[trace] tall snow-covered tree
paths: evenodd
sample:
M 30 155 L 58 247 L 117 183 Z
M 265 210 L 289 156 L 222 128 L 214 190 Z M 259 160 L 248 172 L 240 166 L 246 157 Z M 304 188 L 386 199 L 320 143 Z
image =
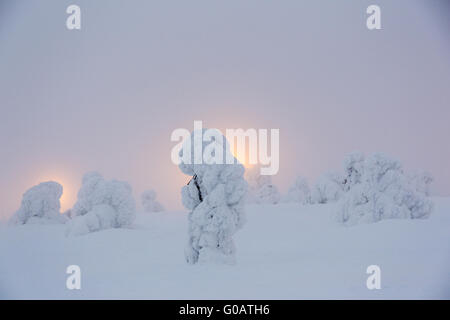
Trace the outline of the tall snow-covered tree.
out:
M 283 200 L 285 201 L 283 202 L 293 202 L 303 204 L 307 204 L 311 203 L 311 192 L 307 181 L 305 177 L 298 176 L 295 181 L 294 183 L 289 189 L 286 195 Z
M 400 163 L 382 154 L 375 154 L 366 159 L 365 164 L 364 172 L 361 179 L 361 183 L 355 185 L 347 192 L 340 202 L 339 209 L 337 217 L 340 222 L 350 225 L 361 223 L 367 223 L 376 222 L 384 219 L 401 218 L 408 218 L 412 219 L 425 218 L 429 216 L 433 208 L 433 204 L 425 195 L 418 192 L 412 187 L 404 173 Z
M 185 207 L 190 210 L 188 220 L 189 224 L 188 241 L 185 251 L 186 261 L 191 264 L 209 262 L 225 263 L 230 264 L 235 263 L 235 247 L 232 237 L 235 232 L 242 227 L 244 220 L 244 209 L 243 202 L 247 189 L 247 184 L 244 179 L 244 168 L 240 163 L 226 164 L 227 157 L 234 158 L 231 154 L 226 139 L 217 130 L 210 142 L 195 140 L 195 134 L 202 136 L 208 129 L 202 131 L 194 131 L 190 138 L 186 140 L 179 154 L 181 161 L 179 167 L 182 172 L 192 177 L 188 184 L 182 188 L 182 200 Z M 194 150 L 203 150 L 205 155 L 215 156 L 216 161 L 208 161 L 198 164 L 194 160 Z M 182 155 L 191 153 L 191 158 Z M 208 154 L 208 150 L 215 150 Z
M 23 196 L 20 208 L 15 213 L 10 220 L 10 224 L 14 225 L 30 223 L 63 223 L 67 220 L 60 212 L 60 198 L 63 192 L 63 188 L 59 183 L 51 181 L 38 184 L 27 190 L 23 195 Z
M 249 186 L 246 200 L 247 203 L 266 204 L 276 204 L 280 202 L 281 196 L 276 186 L 272 183 L 272 179 L 270 175 L 261 175 L 260 170 L 260 166 L 254 166 L 246 170 L 245 174 L 245 178 Z
M 82 185 L 78 193 L 78 199 L 70 213 L 73 218 L 69 222 L 67 234 L 72 235 L 79 235 L 104 229 L 126 227 L 133 223 L 135 216 L 135 202 L 132 193 L 132 188 L 128 183 L 116 180 L 106 181 L 98 172 L 90 172 L 85 174 L 82 181 Z
M 156 200 L 157 195 L 155 191 L 153 190 L 147 190 L 142 193 L 141 197 L 141 201 L 144 212 L 152 213 L 153 212 L 159 212 L 164 211 L 164 209 L 162 205 Z
M 338 173 L 331 172 L 321 176 L 316 183 L 313 188 L 311 194 L 312 203 L 323 204 L 337 201 L 341 198 L 344 193 L 344 178 Z

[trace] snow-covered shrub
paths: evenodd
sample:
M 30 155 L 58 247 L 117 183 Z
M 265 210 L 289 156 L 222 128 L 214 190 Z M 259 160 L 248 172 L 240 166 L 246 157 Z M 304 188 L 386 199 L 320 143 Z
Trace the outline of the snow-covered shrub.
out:
M 67 219 L 62 215 L 60 213 L 60 198 L 63 192 L 63 188 L 58 182 L 48 181 L 32 187 L 26 191 L 23 195 L 22 201 L 19 210 L 15 212 L 10 221 L 10 224 L 16 225 L 30 223 L 64 223 Z
M 116 228 L 129 226 L 133 223 L 135 216 L 135 202 L 132 193 L 131 187 L 128 183 L 116 180 L 106 181 L 99 173 L 93 172 L 85 174 L 82 181 L 82 185 L 78 193 L 78 199 L 70 213 L 73 218 L 69 225 L 69 234 L 78 234 L 70 229 L 74 228 L 83 229 L 79 226 L 84 223 L 89 231 L 95 231 L 107 228 Z M 98 223 L 99 228 L 89 226 L 96 225 L 93 221 L 94 217 L 100 217 L 101 223 Z M 111 223 L 103 223 L 106 221 L 111 221 Z M 105 216 L 110 214 L 110 218 Z
M 428 196 L 430 195 L 430 186 L 434 179 L 433 178 L 431 174 L 427 172 L 420 172 L 422 173 L 417 173 L 410 176 L 409 177 L 409 181 L 412 186 L 416 191 L 425 195 Z
M 156 192 L 153 190 L 147 190 L 142 193 L 141 197 L 141 201 L 144 211 L 149 213 L 153 212 L 157 212 L 164 211 L 164 209 L 162 205 L 157 201 L 156 200 Z
M 230 153 L 227 141 L 217 130 L 216 135 L 210 142 L 199 141 L 193 137 L 195 133 L 201 136 L 206 130 L 193 132 L 190 138 L 186 140 L 179 154 L 181 159 L 179 167 L 183 173 L 193 177 L 188 184 L 182 188 L 182 203 L 190 211 L 188 219 L 189 224 L 188 241 L 185 252 L 186 261 L 191 264 L 202 262 L 235 263 L 235 248 L 232 238 L 233 234 L 244 224 L 244 209 L 243 202 L 247 188 L 247 184 L 243 177 L 245 168 L 239 163 L 231 164 L 225 164 L 226 157 L 233 157 Z M 210 159 L 219 158 L 219 152 L 216 156 L 216 150 L 222 150 L 222 164 L 212 161 L 200 164 L 194 164 L 194 151 L 199 147 L 203 150 L 212 150 Z M 182 158 L 184 153 L 191 154 L 191 161 Z
M 77 235 L 82 235 L 101 230 L 115 228 L 116 226 L 116 220 L 117 213 L 113 207 L 109 205 L 105 204 L 100 204 L 94 206 L 90 211 L 83 215 L 75 218 L 69 221 L 69 227 L 65 233 L 72 236 Z
M 343 187 L 344 191 L 348 191 L 355 185 L 362 182 L 361 181 L 364 170 L 364 166 L 365 160 L 364 154 L 359 152 L 354 152 L 347 155 L 344 160 L 344 165 L 345 175 L 343 183 Z
M 272 183 L 272 179 L 270 175 L 260 175 L 260 166 L 254 166 L 246 170 L 245 174 L 245 178 L 248 184 L 248 191 L 246 199 L 246 203 L 267 204 L 276 204 L 280 202 L 281 196 L 276 186 Z
M 311 194 L 312 203 L 323 204 L 337 201 L 341 198 L 344 193 L 344 180 L 342 176 L 336 173 L 328 173 L 321 176 L 316 183 L 313 188 Z
M 311 203 L 311 194 L 309 186 L 307 181 L 304 177 L 298 176 L 295 181 L 294 183 L 289 189 L 286 195 L 283 200 L 285 201 L 283 202 L 293 202 L 303 204 L 307 204 Z
M 383 219 L 402 218 L 410 218 L 412 219 L 428 217 L 432 210 L 433 206 L 432 202 L 422 194 L 416 191 L 409 182 L 403 171 L 400 163 L 381 154 L 375 154 L 365 160 L 364 171 L 361 178 L 361 182 L 353 186 L 344 196 L 340 202 L 339 209 L 337 217 L 340 222 L 350 225 L 361 223 L 369 223 L 379 221 Z

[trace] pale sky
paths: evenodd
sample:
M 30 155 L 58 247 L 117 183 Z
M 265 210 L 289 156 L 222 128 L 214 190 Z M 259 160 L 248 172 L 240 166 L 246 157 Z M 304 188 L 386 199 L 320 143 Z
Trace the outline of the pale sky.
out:
M 298 0 L 158 1 L 33 1 L 1 0 L 0 8 L 0 217 L 9 217 L 20 205 L 22 193 L 36 183 L 52 179 L 64 186 L 63 210 L 74 204 L 83 173 L 93 170 L 101 172 L 105 177 L 128 181 L 132 186 L 138 202 L 140 192 L 150 188 L 157 190 L 159 200 L 169 209 L 181 209 L 180 189 L 189 179 L 170 160 L 172 130 L 179 128 L 193 129 L 193 120 L 202 120 L 206 127 L 280 129 L 280 170 L 273 180 L 284 192 L 298 174 L 306 176 L 311 184 L 323 172 L 340 169 L 345 154 L 357 150 L 367 153 L 384 152 L 402 162 L 407 170 L 428 170 L 435 178 L 434 193 L 450 196 L 450 43 L 448 38 L 450 7 L 446 0 L 384 0 L 302 1 Z M 75 3 L 81 7 L 82 27 L 79 31 L 66 30 L 66 7 Z M 381 8 L 382 30 L 370 31 L 366 28 L 366 7 L 377 3 Z

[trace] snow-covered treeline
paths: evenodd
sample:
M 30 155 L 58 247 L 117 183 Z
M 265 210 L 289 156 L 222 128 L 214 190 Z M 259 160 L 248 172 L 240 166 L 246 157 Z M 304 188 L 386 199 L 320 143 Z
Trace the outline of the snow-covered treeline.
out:
M 430 185 L 433 180 L 432 176 L 426 172 L 411 174 L 405 173 L 400 162 L 380 153 L 373 154 L 366 158 L 362 153 L 356 152 L 348 154 L 344 160 L 343 172 L 330 172 L 321 176 L 310 191 L 305 178 L 298 177 L 284 198 L 285 202 L 290 202 L 321 204 L 338 202 L 337 221 L 348 225 L 366 222 L 375 222 L 383 219 L 396 218 L 406 218 L 415 219 L 428 217 L 433 208 L 433 203 L 428 197 L 430 193 Z
M 82 179 L 82 185 L 77 195 L 77 201 L 72 208 L 63 213 L 60 212 L 61 205 L 60 200 L 64 189 L 59 183 L 51 181 L 41 183 L 31 188 L 24 193 L 20 208 L 12 216 L 9 221 L 10 225 L 30 224 L 67 223 L 66 235 L 80 235 L 111 228 L 128 227 L 133 223 L 136 215 L 136 206 L 131 187 L 127 182 L 115 180 L 106 181 L 100 173 L 94 172 L 87 172 Z M 144 212 L 156 212 L 163 211 L 164 207 L 156 200 L 156 192 L 152 190 L 145 190 L 141 196 L 142 205 Z

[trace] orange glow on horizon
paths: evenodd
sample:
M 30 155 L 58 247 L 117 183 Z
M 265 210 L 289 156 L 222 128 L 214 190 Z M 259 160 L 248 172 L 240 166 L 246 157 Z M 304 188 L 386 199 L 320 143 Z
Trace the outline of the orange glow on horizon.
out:
M 235 151 L 234 150 L 233 155 L 245 168 L 249 168 L 253 166 L 253 165 L 248 162 L 250 161 L 247 161 L 247 155 L 245 154 L 242 155 Z

